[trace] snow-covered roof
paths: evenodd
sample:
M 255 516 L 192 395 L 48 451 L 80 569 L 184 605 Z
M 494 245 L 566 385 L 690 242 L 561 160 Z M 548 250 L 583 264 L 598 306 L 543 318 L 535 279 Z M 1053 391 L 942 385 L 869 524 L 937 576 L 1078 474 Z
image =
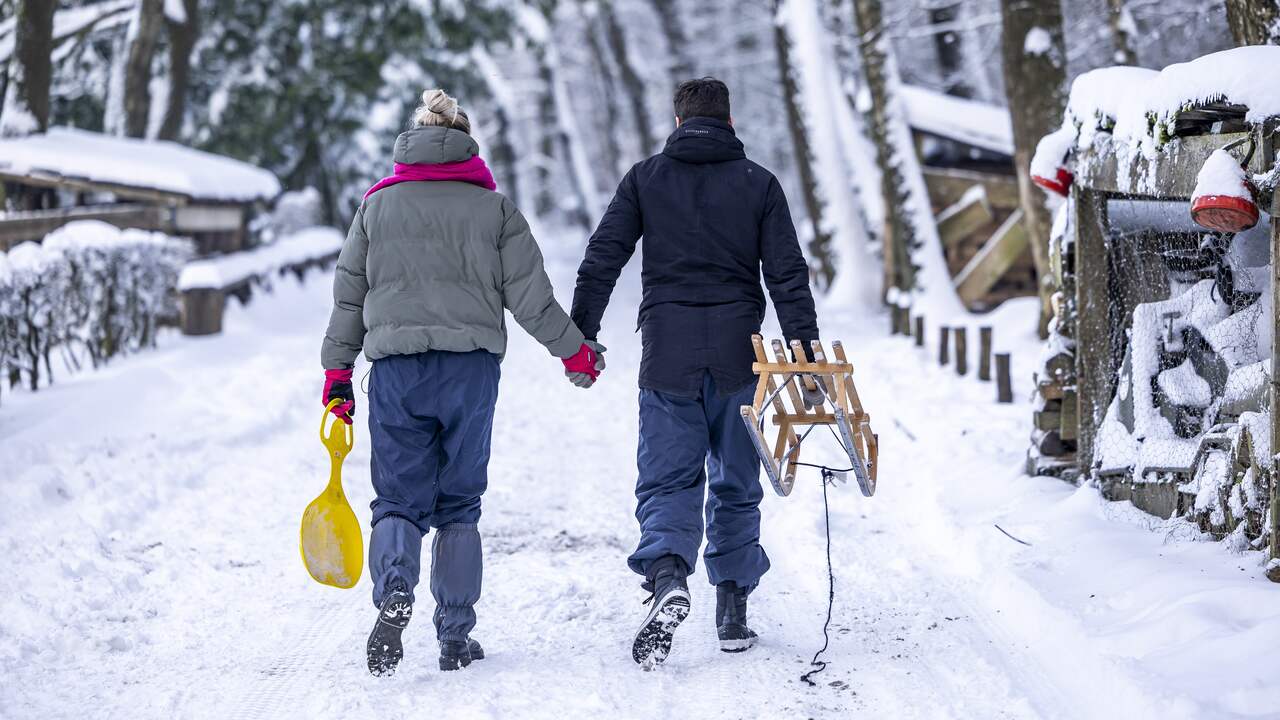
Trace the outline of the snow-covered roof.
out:
M 1072 84 L 1068 102 L 1067 115 L 1074 125 L 1087 127 L 1091 130 L 1099 124 L 1110 128 L 1122 113 L 1121 108 L 1142 98 L 1145 88 L 1159 75 L 1158 71 L 1145 68 L 1129 66 L 1114 66 L 1100 68 L 1083 73 L 1075 78 Z
M 1132 142 L 1145 140 L 1155 127 L 1169 127 L 1181 111 L 1211 103 L 1220 102 L 1247 108 L 1245 120 L 1254 123 L 1280 115 L 1280 86 L 1269 73 L 1280 64 L 1280 46 L 1247 46 L 1216 52 L 1185 63 L 1171 65 L 1160 71 L 1129 67 L 1103 68 L 1082 74 L 1073 83 L 1068 103 L 1067 122 L 1081 127 L 1081 144 L 1090 140 L 1097 119 L 1113 120 L 1112 137 Z
M 51 128 L 47 133 L 0 140 L 0 173 L 18 176 L 37 176 L 47 179 L 65 179 L 122 186 L 186 196 L 194 200 L 244 202 L 273 198 L 281 192 L 280 182 L 272 173 L 247 163 L 166 141 L 144 140 L 112 136 L 69 128 Z
M 1003 107 L 957 97 L 921 87 L 903 84 L 900 89 L 908 124 L 914 129 L 951 139 L 994 152 L 1012 156 L 1014 151 L 1014 145 L 1009 111 Z
M 1077 175 L 1093 166 L 1097 157 L 1114 157 L 1119 163 L 1114 173 L 1123 191 L 1156 191 L 1155 180 L 1139 160 L 1153 161 L 1178 129 L 1180 120 L 1189 120 L 1194 127 L 1201 117 L 1215 118 L 1213 114 L 1182 115 L 1193 110 L 1224 110 L 1226 105 L 1242 109 L 1244 122 L 1255 124 L 1280 115 L 1280 85 L 1273 80 L 1269 72 L 1280 64 L 1280 46 L 1248 46 L 1221 51 L 1156 71 L 1125 66 L 1096 69 L 1078 76 L 1072 84 L 1062 128 L 1041 140 L 1031 165 L 1042 172 L 1058 166 L 1070 151 L 1086 151 L 1103 142 L 1104 152 L 1076 155 L 1071 162 Z M 1240 118 L 1240 111 L 1230 111 L 1225 117 Z

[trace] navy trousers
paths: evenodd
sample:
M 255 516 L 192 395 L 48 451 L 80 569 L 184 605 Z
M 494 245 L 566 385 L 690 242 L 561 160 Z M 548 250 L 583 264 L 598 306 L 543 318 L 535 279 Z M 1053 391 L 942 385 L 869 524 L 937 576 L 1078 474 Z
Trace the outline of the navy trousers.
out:
M 498 357 L 485 351 L 462 353 L 438 352 L 391 356 L 374 361 L 370 389 L 370 429 L 372 444 L 372 478 L 375 495 L 368 565 L 374 582 L 373 601 L 378 606 L 390 587 L 402 583 L 412 595 L 420 576 L 422 539 L 431 527 L 438 528 L 432 544 L 431 590 L 437 604 L 434 620 L 439 640 L 464 641 L 475 624 L 474 604 L 480 597 L 482 570 L 481 546 L 477 525 L 481 512 L 481 496 L 486 488 L 492 427 L 500 374 Z
M 741 586 L 754 587 L 771 564 L 760 543 L 760 505 L 763 495 L 758 457 L 740 415 L 740 406 L 751 403 L 754 389 L 751 385 L 732 393 L 720 394 L 710 373 L 705 374 L 700 393 L 692 398 L 646 389 L 640 391 L 637 501 L 636 515 L 642 532 L 639 546 L 627 561 L 633 571 L 646 575 L 653 560 L 668 554 L 678 555 L 692 572 L 702 542 L 704 511 L 706 526 L 705 556 L 708 578 L 713 585 L 732 580 Z

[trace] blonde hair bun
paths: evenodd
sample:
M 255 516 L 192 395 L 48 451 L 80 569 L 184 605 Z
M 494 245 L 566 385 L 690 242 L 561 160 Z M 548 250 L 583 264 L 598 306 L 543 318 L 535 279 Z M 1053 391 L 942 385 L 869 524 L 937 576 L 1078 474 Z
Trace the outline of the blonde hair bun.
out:
M 412 118 L 414 127 L 438 126 L 458 129 L 470 134 L 470 123 L 467 114 L 461 110 L 456 99 L 442 89 L 437 88 L 425 90 L 422 94 L 422 103 L 415 110 Z

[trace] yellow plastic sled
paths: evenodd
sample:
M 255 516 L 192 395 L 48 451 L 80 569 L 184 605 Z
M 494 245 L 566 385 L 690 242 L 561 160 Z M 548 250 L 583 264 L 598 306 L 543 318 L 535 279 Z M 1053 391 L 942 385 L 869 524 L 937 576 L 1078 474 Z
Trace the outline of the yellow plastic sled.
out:
M 306 509 L 302 517 L 300 537 L 302 559 L 312 577 L 319 583 L 341 588 L 350 588 L 357 584 L 362 572 L 364 551 L 361 529 L 342 488 L 341 470 L 344 459 L 353 447 L 354 439 L 353 427 L 335 418 L 326 434 L 326 423 L 331 411 L 342 400 L 334 399 L 326 408 L 320 427 L 320 438 L 330 454 L 331 470 L 328 486 Z

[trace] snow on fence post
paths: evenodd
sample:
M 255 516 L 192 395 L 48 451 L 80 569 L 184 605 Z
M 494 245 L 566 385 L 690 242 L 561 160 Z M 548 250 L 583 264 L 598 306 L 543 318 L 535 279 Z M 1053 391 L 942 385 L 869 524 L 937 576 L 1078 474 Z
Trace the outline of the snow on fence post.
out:
M 939 356 L 939 362 L 940 366 L 945 366 L 949 364 L 950 328 L 946 326 L 940 326 Z
M 244 301 L 251 286 L 257 283 L 267 283 L 274 274 L 292 271 L 296 274 L 307 267 L 326 264 L 337 258 L 344 238 L 336 229 L 328 227 L 311 227 L 251 250 L 200 259 L 185 265 L 176 285 L 182 297 L 181 326 L 184 334 L 195 336 L 221 333 L 223 311 L 227 294 L 237 295 Z
M 225 294 L 221 288 L 190 288 L 182 291 L 181 314 L 181 330 L 184 335 L 193 336 L 200 336 L 220 333 L 222 329 L 222 316 L 225 303 Z
M 995 361 L 997 381 L 997 401 L 1000 403 L 1013 403 L 1013 396 L 1011 382 L 1011 357 L 1009 353 L 999 353 L 995 354 Z
M 955 327 L 954 333 L 955 345 L 955 367 L 957 375 L 962 376 L 966 375 L 968 370 L 967 359 L 967 328 L 963 326 Z
M 983 326 L 979 328 L 979 351 L 977 376 L 980 381 L 991 381 L 991 360 L 993 337 L 993 330 L 992 326 Z

